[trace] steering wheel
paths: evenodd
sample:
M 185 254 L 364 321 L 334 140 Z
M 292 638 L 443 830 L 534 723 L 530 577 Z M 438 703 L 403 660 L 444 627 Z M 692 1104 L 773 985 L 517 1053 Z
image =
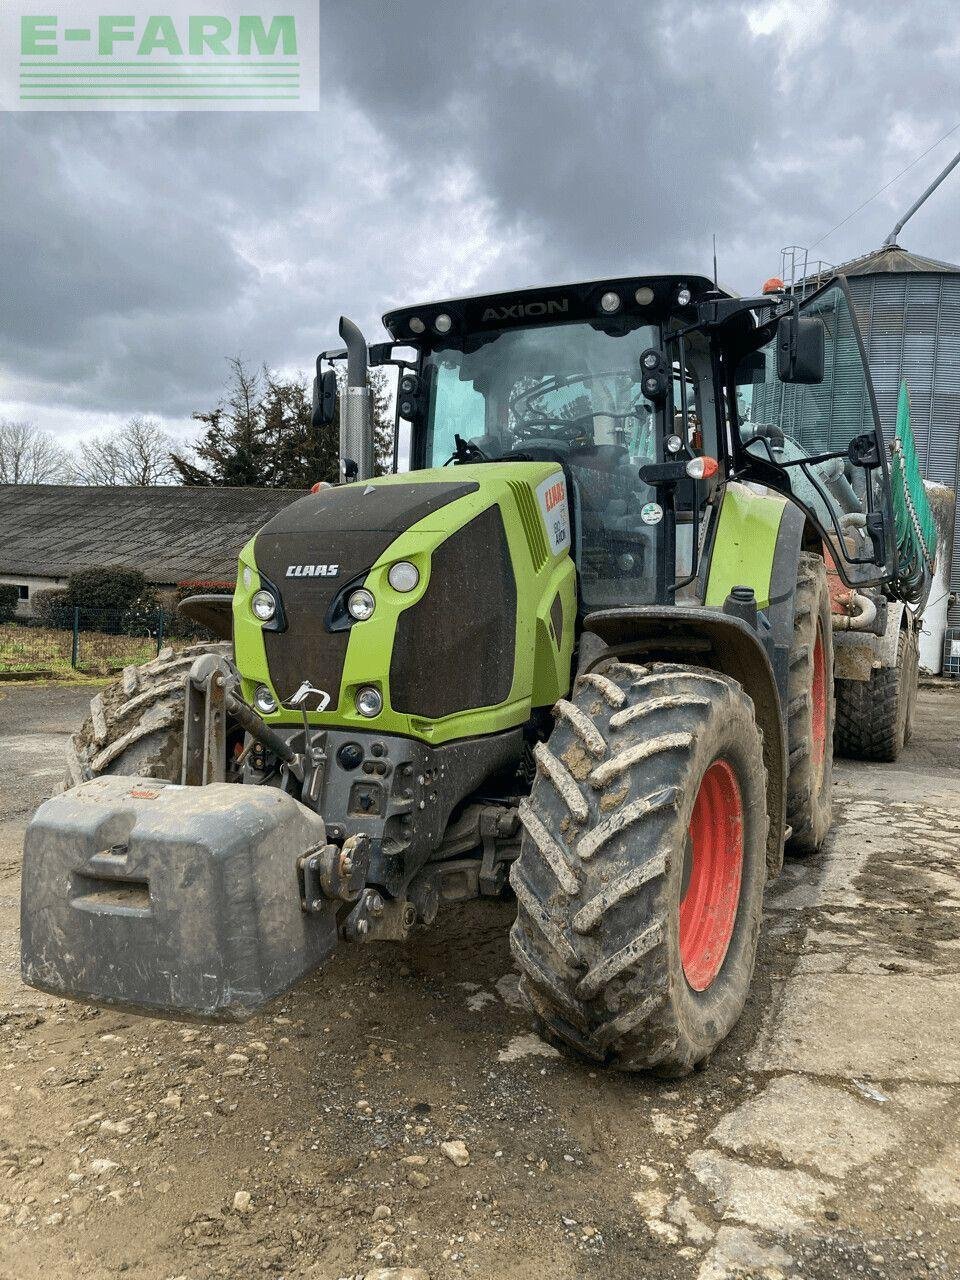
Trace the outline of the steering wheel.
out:
M 557 377 L 515 393 L 510 399 L 509 408 L 514 417 L 516 435 L 522 439 L 544 431 L 572 444 L 592 439 L 594 423 L 597 418 L 615 421 L 619 429 L 624 429 L 629 420 L 642 421 L 645 411 L 642 403 L 634 404 L 625 412 L 597 409 L 579 413 L 574 418 L 562 418 L 537 406 L 536 401 L 565 387 L 628 375 L 629 371 L 621 368 L 593 373 L 580 373 Z
M 540 434 L 544 431 L 570 443 L 582 442 L 592 436 L 594 419 L 612 420 L 618 424 L 618 429 L 625 429 L 625 424 L 630 420 L 642 421 L 640 407 L 636 407 L 626 412 L 616 413 L 604 410 L 591 411 L 580 415 L 573 419 L 564 419 L 550 415 L 542 415 L 527 418 L 516 423 L 515 429 L 518 439 L 526 439 Z
M 530 417 L 516 423 L 515 432 L 518 440 L 525 440 L 546 434 L 572 444 L 584 440 L 588 433 L 592 432 L 592 419 L 594 415 L 587 414 L 571 419 L 564 419 L 548 415 Z

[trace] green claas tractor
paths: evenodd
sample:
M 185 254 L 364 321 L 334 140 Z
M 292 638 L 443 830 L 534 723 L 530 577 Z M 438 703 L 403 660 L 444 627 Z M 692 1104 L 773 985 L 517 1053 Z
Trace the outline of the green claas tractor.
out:
M 330 429 L 339 408 L 342 482 L 318 487 L 269 521 L 241 551 L 234 599 L 197 596 L 182 609 L 221 639 L 159 656 L 95 698 L 91 717 L 72 742 L 68 786 L 39 809 L 26 833 L 21 960 L 25 982 L 60 995 L 173 1017 L 245 1018 L 323 961 L 339 942 L 401 941 L 429 927 L 444 903 L 513 892 L 518 909 L 510 940 L 528 1008 L 547 1038 L 596 1062 L 679 1075 L 707 1057 L 734 1025 L 749 993 L 766 881 L 781 870 L 785 847 L 811 855 L 830 829 L 834 699 L 830 572 L 848 595 L 877 606 L 850 610 L 845 621 L 873 626 L 886 601 L 923 594 L 926 570 L 901 574 L 887 457 L 854 313 L 842 277 L 807 298 L 734 298 L 696 275 L 615 279 L 435 303 L 388 313 L 389 342 L 369 346 L 352 322 L 340 321 L 345 348 L 318 358 L 314 429 Z M 398 431 L 393 473 L 375 477 L 367 382 L 370 364 L 396 367 Z

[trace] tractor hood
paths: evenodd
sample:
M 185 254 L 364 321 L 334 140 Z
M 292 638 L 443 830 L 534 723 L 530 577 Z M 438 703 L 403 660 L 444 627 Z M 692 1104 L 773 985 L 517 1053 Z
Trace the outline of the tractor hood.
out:
M 279 592 L 285 621 L 284 629 L 265 630 L 263 635 L 271 682 L 281 702 L 287 702 L 305 679 L 337 699 L 351 628 L 350 616 L 336 605 L 353 589 L 362 584 L 369 570 L 401 533 L 442 507 L 479 489 L 477 482 L 379 484 L 360 482 L 351 485 L 326 488 L 285 508 L 261 530 L 253 542 L 257 570 Z
M 266 525 L 243 551 L 234 603 L 234 639 L 244 695 L 250 702 L 265 685 L 279 706 L 267 721 L 299 725 L 303 707 L 317 725 L 418 736 L 434 742 L 513 727 L 527 719 L 538 682 L 552 701 L 567 675 L 575 611 L 575 570 L 557 525 L 567 518 L 565 477 L 555 462 L 468 465 L 386 477 L 323 489 L 289 506 Z M 350 616 L 346 602 L 361 585 L 373 596 L 374 610 L 361 621 Z M 263 622 L 252 612 L 252 598 L 261 589 L 273 594 L 277 606 L 273 617 Z M 414 565 L 413 586 L 395 589 L 387 575 L 398 561 Z M 382 711 L 363 717 L 357 709 L 357 694 L 372 688 L 382 701 Z M 295 704 L 292 699 L 306 681 L 313 691 Z

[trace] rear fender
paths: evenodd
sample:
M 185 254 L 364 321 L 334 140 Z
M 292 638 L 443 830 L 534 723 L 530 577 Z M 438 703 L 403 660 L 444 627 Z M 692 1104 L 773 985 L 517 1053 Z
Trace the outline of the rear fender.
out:
M 741 620 L 710 608 L 687 608 L 655 606 L 640 606 L 594 612 L 585 618 L 580 670 L 589 670 L 612 656 L 630 659 L 679 662 L 715 670 L 739 682 L 753 702 L 762 737 L 764 759 L 768 780 L 768 808 L 770 820 L 767 845 L 768 874 L 777 875 L 782 868 L 785 820 L 785 789 L 787 765 L 785 726 L 775 675 L 768 654 L 752 629 Z

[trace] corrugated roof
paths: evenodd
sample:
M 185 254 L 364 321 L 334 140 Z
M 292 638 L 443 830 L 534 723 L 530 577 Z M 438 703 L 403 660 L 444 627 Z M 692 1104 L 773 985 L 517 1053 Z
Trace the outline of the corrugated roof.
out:
M 836 266 L 835 271 L 848 277 L 857 277 L 875 274 L 960 274 L 960 265 L 940 261 L 909 252 L 898 245 L 886 245 L 867 254 Z
M 140 569 L 152 584 L 172 584 L 187 579 L 234 579 L 239 549 L 276 513 L 305 494 L 303 490 L 193 486 L 115 487 L 48 485 L 0 485 L 0 573 L 64 578 L 75 570 L 113 563 Z

